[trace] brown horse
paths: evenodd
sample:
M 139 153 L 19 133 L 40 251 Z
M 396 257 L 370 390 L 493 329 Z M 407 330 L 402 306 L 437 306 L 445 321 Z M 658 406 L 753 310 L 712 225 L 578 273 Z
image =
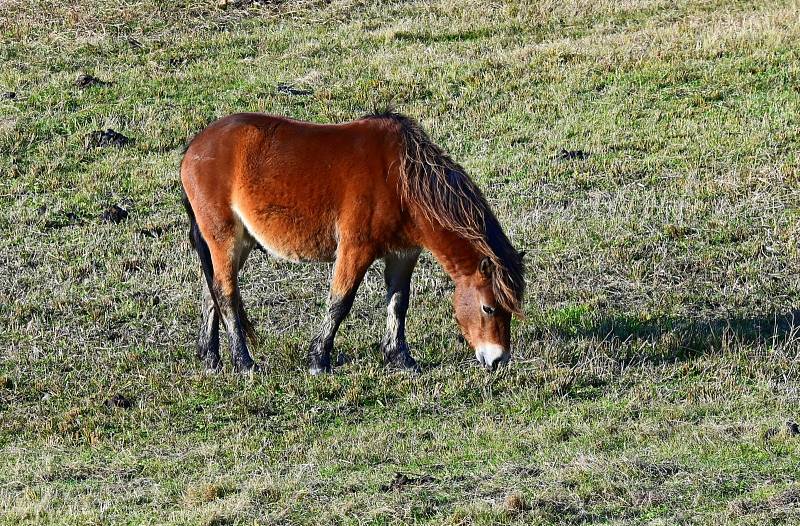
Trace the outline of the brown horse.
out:
M 515 251 L 481 193 L 462 168 L 432 142 L 416 121 L 395 112 L 382 112 L 345 124 L 321 125 L 262 114 L 248 113 L 231 115 L 214 122 L 194 138 L 186 150 L 181 166 L 184 201 L 191 223 L 190 239 L 198 254 L 205 277 L 198 354 L 209 369 L 219 369 L 219 319 L 223 321 L 230 338 L 233 367 L 242 372 L 254 367 L 245 339 L 255 335 L 240 298 L 237 276 L 252 248 L 259 246 L 275 257 L 296 261 L 335 261 L 326 314 L 320 330 L 311 343 L 309 355 L 311 374 L 331 371 L 330 357 L 336 331 L 350 310 L 357 289 L 369 266 L 378 258 L 384 258 L 388 308 L 387 327 L 381 348 L 388 363 L 406 370 L 419 370 L 405 340 L 405 317 L 409 302 L 410 279 L 422 247 L 429 249 L 455 282 L 454 306 L 456 319 L 481 364 L 492 369 L 510 357 L 510 321 L 512 313 L 521 315 L 524 286 L 522 255 Z

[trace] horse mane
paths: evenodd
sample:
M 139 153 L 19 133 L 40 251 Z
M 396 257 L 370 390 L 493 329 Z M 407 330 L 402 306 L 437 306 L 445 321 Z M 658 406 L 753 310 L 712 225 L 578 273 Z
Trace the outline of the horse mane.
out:
M 414 204 L 426 219 L 458 234 L 468 241 L 482 257 L 488 257 L 494 265 L 491 279 L 494 296 L 502 308 L 519 316 L 523 316 L 522 301 L 525 286 L 522 256 L 514 249 L 477 185 L 468 177 L 464 169 L 443 150 L 432 141 L 416 120 L 390 110 L 365 115 L 365 118 L 390 120 L 399 127 L 404 150 L 400 163 L 400 197 L 404 202 Z

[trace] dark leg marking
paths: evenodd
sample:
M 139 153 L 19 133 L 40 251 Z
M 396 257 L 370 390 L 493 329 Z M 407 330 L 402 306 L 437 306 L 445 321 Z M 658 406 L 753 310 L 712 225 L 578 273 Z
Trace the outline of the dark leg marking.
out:
M 382 348 L 385 360 L 390 365 L 413 372 L 419 372 L 419 366 L 410 354 L 405 335 L 405 328 L 406 314 L 409 306 L 411 277 L 420 252 L 416 251 L 399 254 L 389 254 L 384 257 L 385 265 L 384 277 L 387 289 L 387 318 L 386 333 L 382 341 Z
M 309 372 L 314 375 L 331 372 L 331 354 L 336 333 L 342 321 L 346 318 L 353 304 L 356 292 L 355 288 L 343 297 L 329 297 L 327 310 L 321 328 L 316 337 L 312 340 L 309 352 Z
M 201 325 L 197 340 L 197 355 L 199 359 L 203 361 L 207 370 L 214 371 L 219 370 L 221 365 L 220 361 L 219 348 L 220 341 L 219 336 L 219 316 L 211 293 L 205 280 L 203 280 L 203 286 L 201 312 Z
M 236 372 L 246 372 L 252 370 L 255 365 L 248 350 L 246 340 L 248 335 L 252 336 L 252 329 L 245 313 L 238 285 L 238 272 L 242 267 L 253 246 L 252 240 L 247 237 L 239 240 L 236 247 L 235 259 L 227 271 L 228 275 L 221 278 L 227 280 L 224 288 L 220 282 L 215 281 L 215 292 L 220 317 L 227 331 L 229 338 L 232 365 Z
M 222 320 L 227 330 L 229 338 L 231 351 L 231 359 L 235 371 L 240 372 L 245 372 L 253 369 L 254 363 L 247 348 L 246 341 L 245 323 L 243 322 L 241 300 L 237 286 L 233 294 L 227 295 L 221 293 L 221 290 L 217 289 L 217 296 Z

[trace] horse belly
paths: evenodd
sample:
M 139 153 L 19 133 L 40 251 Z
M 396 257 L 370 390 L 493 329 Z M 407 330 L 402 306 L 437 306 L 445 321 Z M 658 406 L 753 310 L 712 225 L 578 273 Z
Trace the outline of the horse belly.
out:
M 315 218 L 307 217 L 288 207 L 274 205 L 251 210 L 247 214 L 234 208 L 247 232 L 273 257 L 295 262 L 322 262 L 335 260 L 337 244 L 334 224 L 326 219 L 323 214 Z

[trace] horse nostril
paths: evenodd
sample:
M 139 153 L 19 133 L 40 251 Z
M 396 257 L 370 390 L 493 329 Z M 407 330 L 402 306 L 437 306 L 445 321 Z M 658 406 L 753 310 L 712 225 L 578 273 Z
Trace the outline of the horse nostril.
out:
M 476 357 L 480 364 L 490 370 L 495 370 L 498 366 L 507 362 L 509 357 L 508 353 L 504 352 L 504 350 L 501 346 L 492 344 L 485 344 L 480 346 L 476 351 Z
M 503 355 L 496 357 L 491 363 L 487 362 L 487 365 L 490 370 L 495 371 L 500 366 L 504 365 L 508 362 L 509 358 L 509 354 L 503 354 Z

